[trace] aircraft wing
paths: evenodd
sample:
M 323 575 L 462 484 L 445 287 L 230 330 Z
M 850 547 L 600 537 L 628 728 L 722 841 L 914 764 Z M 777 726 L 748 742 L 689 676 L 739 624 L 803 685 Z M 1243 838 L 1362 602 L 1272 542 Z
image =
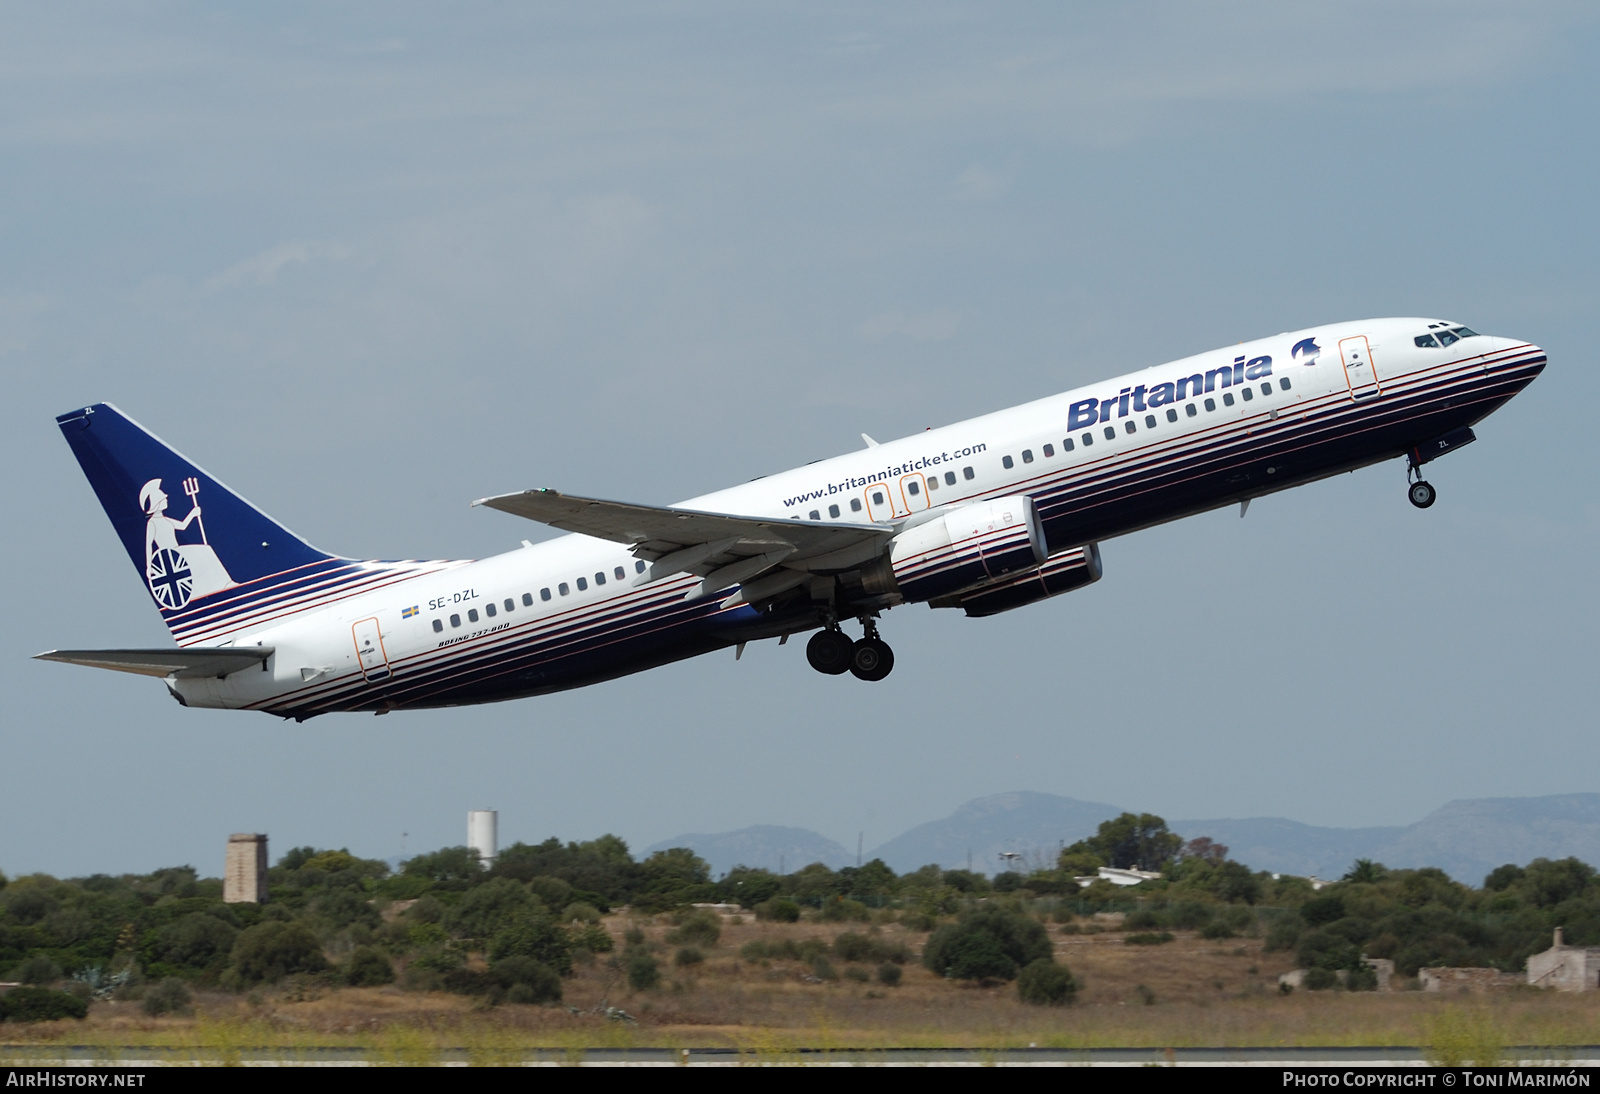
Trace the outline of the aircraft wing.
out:
M 54 650 L 35 655 L 35 659 L 82 665 L 157 677 L 175 675 L 180 678 L 215 676 L 220 677 L 263 664 L 275 651 L 275 647 L 252 646 L 248 647 L 197 647 L 152 649 Z
M 706 579 L 689 595 L 701 595 L 739 583 L 745 587 L 738 600 L 773 594 L 803 583 L 812 572 L 833 572 L 861 565 L 882 553 L 897 529 L 881 525 L 765 518 L 642 505 L 582 497 L 541 489 L 480 499 L 474 503 L 570 531 L 628 545 L 635 556 L 653 564 L 636 585 L 682 572 L 696 573 Z

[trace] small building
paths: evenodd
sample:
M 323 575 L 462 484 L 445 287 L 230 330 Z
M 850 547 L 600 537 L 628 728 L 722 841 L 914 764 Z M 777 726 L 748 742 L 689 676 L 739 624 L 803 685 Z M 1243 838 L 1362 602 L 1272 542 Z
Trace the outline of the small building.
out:
M 267 898 L 268 838 L 266 834 L 247 834 L 237 833 L 229 836 L 225 862 L 223 899 L 225 903 L 264 903 Z
M 1522 982 L 1515 975 L 1503 973 L 1496 969 L 1484 967 L 1433 967 L 1418 969 L 1419 989 L 1426 992 L 1485 992 L 1489 990 L 1514 986 Z
M 1529 956 L 1526 965 L 1526 981 L 1530 985 L 1564 991 L 1592 991 L 1600 989 L 1600 947 L 1580 947 L 1568 946 L 1564 943 L 1563 928 L 1557 927 L 1554 932 L 1552 946 L 1549 950 Z

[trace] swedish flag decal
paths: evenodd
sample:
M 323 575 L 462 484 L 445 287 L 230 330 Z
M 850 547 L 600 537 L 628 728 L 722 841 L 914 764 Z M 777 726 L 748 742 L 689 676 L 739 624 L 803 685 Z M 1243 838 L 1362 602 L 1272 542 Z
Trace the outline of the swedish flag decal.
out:
M 419 606 L 413 605 L 402 610 L 402 619 L 409 619 L 419 615 Z

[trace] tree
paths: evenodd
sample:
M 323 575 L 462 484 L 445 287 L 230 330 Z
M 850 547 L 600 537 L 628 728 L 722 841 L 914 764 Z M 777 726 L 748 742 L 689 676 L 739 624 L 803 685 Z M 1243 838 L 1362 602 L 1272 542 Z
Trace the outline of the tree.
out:
M 345 968 L 345 978 L 347 983 L 353 986 L 378 986 L 394 982 L 395 974 L 392 963 L 382 952 L 372 947 L 362 946 L 355 950 Z
M 403 875 L 427 878 L 439 889 L 463 890 L 483 879 L 483 873 L 477 852 L 471 848 L 458 846 L 415 857 L 407 861 L 403 869 Z
M 1226 860 L 1229 848 L 1225 845 L 1214 841 L 1209 837 L 1198 837 L 1185 843 L 1179 853 L 1179 857 L 1185 859 L 1196 859 L 1213 864 L 1219 864 Z
M 1062 852 L 1061 861 L 1098 860 L 1098 864 L 1123 869 L 1161 870 L 1177 856 L 1184 843 L 1181 837 L 1169 831 L 1164 820 L 1152 814 L 1136 814 L 1125 812 L 1116 818 L 1100 823 L 1096 836 L 1075 843 Z
M 514 956 L 528 957 L 554 969 L 564 976 L 572 971 L 572 938 L 541 905 L 531 903 L 520 909 L 493 934 L 488 948 L 491 960 L 497 961 Z
M 463 937 L 486 940 L 526 910 L 539 903 L 524 885 L 504 877 L 493 879 L 471 889 L 445 917 L 444 925 Z
M 1387 870 L 1382 864 L 1376 863 L 1369 859 L 1362 858 L 1356 860 L 1349 871 L 1342 876 L 1341 880 L 1346 882 L 1361 883 L 1375 883 L 1381 881 L 1387 874 Z

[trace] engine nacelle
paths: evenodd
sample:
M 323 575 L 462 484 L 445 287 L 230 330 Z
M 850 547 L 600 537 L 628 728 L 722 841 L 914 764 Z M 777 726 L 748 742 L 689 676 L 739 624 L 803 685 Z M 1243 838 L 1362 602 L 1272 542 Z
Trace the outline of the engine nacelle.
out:
M 900 593 L 907 601 L 924 601 L 947 596 L 1022 571 L 1032 570 L 1047 560 L 1048 550 L 1032 499 L 1021 495 L 965 504 L 898 534 L 893 543 L 888 560 Z
M 1097 543 L 1064 551 L 1048 559 L 1044 564 L 1029 572 L 1011 575 L 991 584 L 933 602 L 934 607 L 961 607 L 968 616 L 979 617 L 992 615 L 1077 589 L 1099 580 L 1102 575 L 1101 561 Z

